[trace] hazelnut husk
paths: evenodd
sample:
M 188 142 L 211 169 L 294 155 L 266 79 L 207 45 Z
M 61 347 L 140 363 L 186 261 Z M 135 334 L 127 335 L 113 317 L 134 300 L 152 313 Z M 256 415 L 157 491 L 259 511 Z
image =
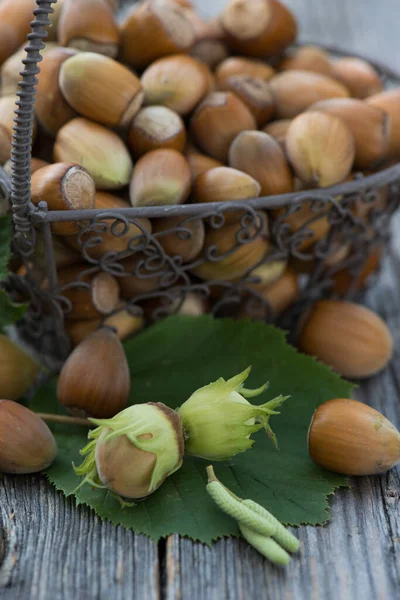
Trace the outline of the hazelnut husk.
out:
M 178 114 L 172 110 L 164 106 L 149 106 L 141 109 L 134 118 L 130 127 L 128 139 L 129 146 L 136 158 L 139 158 L 148 152 L 159 149 L 172 149 L 182 153 L 186 144 L 186 131 L 184 122 Z
M 303 112 L 316 102 L 329 99 L 338 98 L 346 98 L 350 95 L 348 90 L 340 83 L 334 79 L 320 74 L 309 71 L 294 70 L 292 71 L 285 71 L 275 76 L 269 81 L 276 106 L 276 114 L 278 118 L 290 119 Z
M 41 471 L 49 467 L 56 458 L 57 450 L 55 439 L 45 422 L 37 415 L 25 407 L 10 400 L 0 400 L 0 472 L 11 474 L 29 474 Z
M 372 311 L 360 305 L 350 302 L 330 300 L 322 300 L 315 303 L 304 316 L 298 339 L 299 348 L 305 353 L 315 356 L 320 360 L 333 368 L 340 374 L 345 377 L 360 379 L 370 377 L 385 368 L 391 359 L 393 351 L 393 339 L 387 326 L 381 318 Z
M 221 22 L 224 29 L 229 46 L 235 51 L 245 55 L 263 58 L 269 56 L 279 55 L 295 40 L 297 33 L 297 24 L 295 18 L 288 8 L 276 0 L 237 0 L 230 0 L 221 16 Z
M 325 469 L 341 474 L 357 476 L 374 475 L 386 472 L 397 464 L 400 459 L 400 433 L 389 420 L 373 408 L 355 400 L 338 398 L 330 400 L 319 406 L 313 415 L 308 434 L 308 447 L 311 458 L 316 464 Z
M 94 208 L 95 196 L 95 184 L 89 173 L 83 168 L 77 165 L 66 163 L 54 163 L 36 171 L 32 176 L 31 181 L 31 194 L 32 202 L 36 205 L 43 200 L 47 203 L 49 210 L 77 210 Z M 80 226 L 78 221 L 70 221 L 68 222 L 52 223 L 51 227 L 53 232 L 59 235 L 72 235 L 80 230 Z
M 122 60 L 135 68 L 143 69 L 159 58 L 169 55 L 187 52 L 192 47 L 196 40 L 196 35 L 193 25 L 184 8 L 173 3 L 151 2 L 147 0 L 143 2 L 129 13 L 121 25 L 122 49 Z
M 349 89 L 352 97 L 360 99 L 365 99 L 383 90 L 383 84 L 379 75 L 375 69 L 365 60 L 355 57 L 350 56 L 339 59 L 332 64 L 333 76 Z
M 83 116 L 112 128 L 118 126 L 123 128 L 129 126 L 133 118 L 140 108 L 144 98 L 144 93 L 139 79 L 126 67 L 111 58 L 92 52 L 80 52 L 62 63 L 59 75 L 59 85 L 65 99 L 76 112 Z M 106 80 L 108 85 L 103 85 Z
M 144 72 L 141 78 L 141 82 L 144 92 L 146 105 L 164 105 L 182 116 L 189 114 L 206 95 L 209 91 L 210 82 L 208 68 L 196 59 L 186 55 L 174 55 L 162 58 L 151 64 Z
M 369 105 L 363 101 L 355 99 L 337 99 L 327 100 L 313 104 L 310 108 L 311 112 L 319 111 L 331 114 L 341 119 L 353 136 L 355 144 L 355 166 L 361 169 L 368 169 L 372 168 L 378 164 L 388 155 L 391 132 L 391 126 L 390 117 L 381 109 Z
M 289 193 L 293 191 L 293 179 L 289 165 L 283 152 L 277 141 L 266 133 L 258 131 L 244 131 L 236 137 L 231 146 L 229 152 L 229 165 L 234 168 L 243 171 L 254 178 L 261 185 L 261 195 L 263 196 Z
M 127 185 L 130 180 L 133 166 L 131 157 L 125 145 L 117 134 L 101 125 L 83 118 L 76 118 L 64 125 L 58 132 L 54 148 L 54 159 L 58 162 L 68 162 L 78 164 L 87 170 L 93 178 L 98 189 L 119 189 Z
M 59 402 L 72 413 L 78 416 L 87 416 L 99 418 L 111 418 L 125 408 L 130 390 L 130 376 L 128 364 L 123 347 L 115 332 L 106 327 L 104 327 L 91 334 L 73 350 L 63 367 L 59 376 L 57 392 Z
M 84 52 L 94 52 L 114 58 L 117 56 L 120 42 L 120 35 L 118 25 L 115 19 L 112 9 L 107 0 L 64 0 L 64 4 L 61 13 L 58 24 L 58 37 L 60 46 L 71 47 Z
M 289 126 L 286 136 L 286 150 L 288 158 L 298 177 L 308 185 L 321 187 L 329 187 L 341 182 L 350 174 L 355 156 L 355 145 L 353 136 L 343 121 L 333 115 L 310 111 L 297 116 Z
M 197 108 L 191 119 L 191 131 L 197 143 L 205 153 L 226 164 L 228 157 L 229 149 L 232 142 L 242 130 L 256 130 L 256 123 L 254 118 L 247 106 L 234 94 L 230 92 L 211 92 Z
M 171 149 L 159 149 L 145 154 L 136 164 L 134 168 L 130 186 L 130 199 L 132 206 L 152 206 L 176 204 L 181 204 L 185 202 L 190 194 L 191 184 L 191 174 L 189 166 L 184 156 L 175 150 Z

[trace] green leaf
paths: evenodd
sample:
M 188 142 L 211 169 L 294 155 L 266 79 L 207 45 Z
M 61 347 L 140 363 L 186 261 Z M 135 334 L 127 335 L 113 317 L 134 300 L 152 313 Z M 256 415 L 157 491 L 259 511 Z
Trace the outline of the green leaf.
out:
M 8 274 L 8 266 L 11 256 L 11 237 L 12 233 L 11 222 L 11 218 L 8 216 L 1 216 L 0 219 L 0 281 L 4 280 Z
M 277 435 L 280 449 L 276 450 L 265 434 L 259 433 L 253 448 L 228 462 L 215 463 L 216 476 L 238 496 L 258 501 L 283 522 L 298 525 L 303 523 L 318 524 L 325 522 L 329 517 L 327 497 L 337 487 L 346 485 L 346 479 L 320 469 L 311 462 L 307 450 L 307 431 L 313 412 L 320 403 L 335 397 L 349 397 L 352 388 L 328 368 L 301 354 L 286 343 L 284 332 L 266 325 L 248 321 L 216 320 L 211 317 L 171 317 L 145 331 L 125 345 L 132 376 L 131 403 L 162 402 L 174 408 L 179 406 L 198 388 L 222 376 L 227 379 L 252 365 L 253 369 L 246 386 L 256 388 L 269 379 L 271 387 L 256 400 L 261 404 L 281 393 L 291 396 L 271 423 Z M 85 486 L 77 492 L 77 502 L 89 505 L 102 517 L 148 535 L 156 540 L 171 533 L 177 533 L 207 543 L 226 535 L 240 535 L 236 524 L 215 506 L 205 491 L 207 462 L 186 458 L 183 467 L 165 482 L 155 494 L 133 508 L 121 509 L 118 503 L 109 493 Z M 85 444 L 87 432 L 81 428 L 68 429 L 58 424 L 54 429 L 59 447 L 59 457 L 47 473 L 50 480 L 67 495 L 71 494 L 79 482 L 71 467 L 71 462 L 80 463 L 79 451 Z M 56 392 L 54 384 L 50 384 L 35 397 L 34 408 L 38 410 L 54 410 Z

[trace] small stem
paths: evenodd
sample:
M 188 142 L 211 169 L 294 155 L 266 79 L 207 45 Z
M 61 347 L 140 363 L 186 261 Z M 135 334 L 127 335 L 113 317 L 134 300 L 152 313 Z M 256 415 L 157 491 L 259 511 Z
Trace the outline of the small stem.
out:
M 208 483 L 210 483 L 214 481 L 218 482 L 218 480 L 215 474 L 214 469 L 212 465 L 211 465 L 206 468 L 206 469 L 208 477 Z
M 51 422 L 63 424 L 78 425 L 89 427 L 93 425 L 89 420 L 84 418 L 72 417 L 60 415 L 53 414 L 35 413 L 39 417 L 46 422 Z

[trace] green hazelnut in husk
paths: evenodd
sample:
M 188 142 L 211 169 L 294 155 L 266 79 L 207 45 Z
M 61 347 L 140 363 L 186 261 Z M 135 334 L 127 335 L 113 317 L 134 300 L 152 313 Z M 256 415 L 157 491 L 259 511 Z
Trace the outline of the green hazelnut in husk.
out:
M 111 419 L 89 419 L 98 427 L 87 434 L 90 441 L 80 453 L 87 456 L 81 466 L 75 468 L 76 473 L 84 478 L 80 485 L 87 483 L 95 487 L 108 490 L 118 498 L 122 505 L 127 504 L 123 499 L 138 500 L 146 497 L 156 491 L 167 478 L 181 467 L 184 451 L 184 441 L 183 430 L 180 418 L 176 412 L 163 404 L 151 403 L 130 406 Z
M 276 437 L 269 424 L 270 417 L 279 414 L 276 410 L 288 397 L 280 396 L 260 406 L 252 406 L 247 399 L 260 395 L 267 389 L 268 383 L 255 390 L 244 389 L 244 384 L 250 373 L 251 367 L 227 381 L 222 378 L 196 391 L 180 408 L 178 412 L 183 424 L 186 439 L 185 446 L 186 454 L 203 458 L 209 460 L 226 460 L 252 447 L 255 441 L 250 438 L 252 434 L 264 428 L 273 443 L 277 446 Z

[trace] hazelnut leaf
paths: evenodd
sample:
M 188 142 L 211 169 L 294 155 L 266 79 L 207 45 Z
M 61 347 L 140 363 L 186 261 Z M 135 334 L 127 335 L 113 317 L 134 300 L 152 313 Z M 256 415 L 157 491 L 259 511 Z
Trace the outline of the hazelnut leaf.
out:
M 254 447 L 228 461 L 218 463 L 218 472 L 225 485 L 240 497 L 254 500 L 267 508 L 283 523 L 297 525 L 305 523 L 315 525 L 326 522 L 329 518 L 328 496 L 338 487 L 346 485 L 346 478 L 319 469 L 309 458 L 306 440 L 311 416 L 319 404 L 334 397 L 349 397 L 353 386 L 313 359 L 301 354 L 287 343 L 283 332 L 273 327 L 249 321 L 236 321 L 205 316 L 196 318 L 184 317 L 171 317 L 153 326 L 125 344 L 132 380 L 131 403 L 162 402 L 173 408 L 180 406 L 196 389 L 222 377 L 228 378 L 253 365 L 247 387 L 256 388 L 268 380 L 271 386 L 253 403 L 262 404 L 282 393 L 292 397 L 282 406 L 281 415 L 275 417 L 273 423 L 280 449 L 276 450 L 264 432 L 256 433 Z M 93 508 L 100 517 L 147 535 L 156 540 L 174 532 L 208 544 L 224 535 L 240 535 L 236 523 L 218 510 L 206 492 L 206 461 L 185 458 L 182 468 L 166 480 L 159 490 L 135 507 L 121 509 L 117 501 L 107 492 L 85 486 L 78 490 L 75 501 Z M 59 448 L 58 459 L 47 471 L 48 479 L 68 496 L 80 483 L 70 464 L 80 462 L 79 451 L 86 443 L 86 431 L 57 425 L 53 429 Z M 35 410 L 56 410 L 55 384 L 50 384 L 36 394 L 33 404 Z

